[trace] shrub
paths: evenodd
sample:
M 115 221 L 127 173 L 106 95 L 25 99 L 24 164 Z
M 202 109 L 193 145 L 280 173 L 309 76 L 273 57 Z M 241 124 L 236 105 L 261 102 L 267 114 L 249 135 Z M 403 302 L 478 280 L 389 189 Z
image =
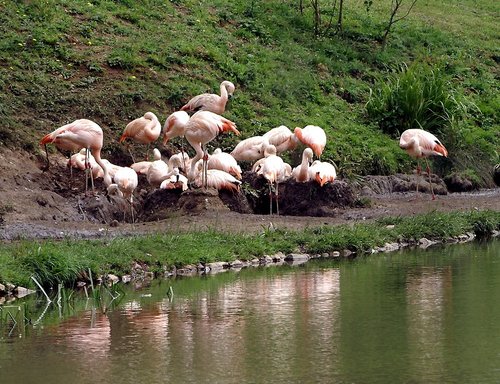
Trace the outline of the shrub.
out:
M 439 67 L 417 62 L 409 67 L 404 65 L 385 82 L 379 83 L 375 88 L 370 90 L 370 97 L 366 105 L 368 115 L 376 120 L 379 126 L 385 133 L 396 136 L 406 129 L 413 128 L 420 128 L 433 132 L 443 132 L 445 127 L 449 127 L 454 119 L 460 119 L 465 116 L 467 109 L 466 104 L 460 100 L 453 89 L 450 78 Z

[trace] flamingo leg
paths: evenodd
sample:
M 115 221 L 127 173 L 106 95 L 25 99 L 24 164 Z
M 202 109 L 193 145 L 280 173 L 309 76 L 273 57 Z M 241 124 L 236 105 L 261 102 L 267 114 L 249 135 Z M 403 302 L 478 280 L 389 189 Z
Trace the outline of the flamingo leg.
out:
M 277 212 L 278 217 L 279 215 L 279 185 L 277 180 L 276 183 L 276 200 Z
M 429 183 L 431 191 L 432 196 L 432 200 L 435 200 L 436 198 L 433 189 L 430 174 L 430 169 L 429 164 L 427 158 L 425 159 L 426 163 L 426 170 L 428 175 Z
M 417 174 L 416 181 L 416 198 L 418 198 L 419 181 L 421 173 L 421 169 L 420 164 L 418 158 L 417 160 L 417 166 L 416 170 Z
M 131 196 L 130 202 L 131 212 L 132 224 L 136 223 L 135 222 L 134 214 L 133 197 Z
M 272 204 L 272 183 L 269 182 L 268 184 L 269 188 L 269 193 L 270 209 L 270 215 L 274 214 L 273 213 Z
M 132 161 L 132 163 L 135 163 L 135 160 L 130 147 L 132 146 L 129 144 L 127 144 L 127 148 L 128 152 L 131 157 Z
M 47 146 L 45 143 L 44 145 L 46 157 L 46 165 L 44 169 L 43 169 L 44 171 L 49 169 L 50 164 L 49 159 L 48 153 Z
M 203 155 L 203 169 L 202 180 L 203 188 L 205 189 L 207 188 L 208 180 L 208 154 L 206 150 L 206 148 L 204 148 Z

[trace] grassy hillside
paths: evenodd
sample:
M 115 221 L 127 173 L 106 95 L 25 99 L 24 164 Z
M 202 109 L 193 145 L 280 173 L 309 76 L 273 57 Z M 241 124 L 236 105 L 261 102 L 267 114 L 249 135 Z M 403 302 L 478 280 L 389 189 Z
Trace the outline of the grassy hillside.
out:
M 0 5 L 0 114 L 3 123 L 0 127 L 0 144 L 38 152 L 38 141 L 44 134 L 67 122 L 84 117 L 97 121 L 105 131 L 105 156 L 112 159 L 124 150 L 116 141 L 126 124 L 150 109 L 162 120 L 199 92 L 217 91 L 221 80 L 229 79 L 237 85 L 235 97 L 230 103 L 226 116 L 236 122 L 243 138 L 262 133 L 273 127 L 284 124 L 291 128 L 311 124 L 322 126 L 327 132 L 329 141 L 324 157 L 335 162 L 343 176 L 353 177 L 373 173 L 385 174 L 409 170 L 413 164 L 397 145 L 397 130 L 391 134 L 384 133 L 379 120 L 367 114 L 366 104 L 382 85 L 398 74 L 400 68 L 418 63 L 437 69 L 452 97 L 467 108 L 460 116 L 451 116 L 437 133 L 450 152 L 450 158 L 434 163 L 443 175 L 454 170 L 465 171 L 488 185 L 488 171 L 499 158 L 500 137 L 499 118 L 500 103 L 498 75 L 499 64 L 497 15 L 500 7 L 495 0 L 419 1 L 406 19 L 396 23 L 384 50 L 379 40 L 389 15 L 391 0 L 377 1 L 367 13 L 361 0 L 347 1 L 345 7 L 343 33 L 338 33 L 332 28 L 319 36 L 314 36 L 312 11 L 308 1 L 302 15 L 298 8 L 299 1 L 283 0 L 256 1 L 108 0 L 83 1 L 79 0 L 1 0 Z M 229 150 L 239 140 L 232 136 L 219 139 L 218 143 Z M 325 25 L 330 17 L 329 6 L 324 1 L 322 18 Z

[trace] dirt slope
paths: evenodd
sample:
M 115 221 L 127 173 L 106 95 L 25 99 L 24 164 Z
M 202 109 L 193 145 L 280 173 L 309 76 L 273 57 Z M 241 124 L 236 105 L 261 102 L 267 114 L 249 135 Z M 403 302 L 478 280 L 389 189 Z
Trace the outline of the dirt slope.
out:
M 244 194 L 233 196 L 223 193 L 194 191 L 186 194 L 168 195 L 161 191 L 152 192 L 147 184 L 142 183 L 137 194 L 139 217 L 141 221 L 134 224 L 127 223 L 127 205 L 122 201 L 105 196 L 101 180 L 96 182 L 97 195 L 84 193 L 84 180 L 82 172 L 75 172 L 71 178 L 62 155 L 51 155 L 51 169 L 43 171 L 44 159 L 41 153 L 36 155 L 4 149 L 0 151 L 0 192 L 2 197 L 0 205 L 0 239 L 6 240 L 22 238 L 83 237 L 114 236 L 172 230 L 189 230 L 213 227 L 236 232 L 261 231 L 271 225 L 275 227 L 297 229 L 318 225 L 346 223 L 389 216 L 406 216 L 433 211 L 460 211 L 489 209 L 500 211 L 500 188 L 475 192 L 438 195 L 436 200 L 432 201 L 429 194 L 423 194 L 417 200 L 411 192 L 394 192 L 394 187 L 380 187 L 380 180 L 362 188 L 352 189 L 347 183 L 337 182 L 319 194 L 313 189 L 291 183 L 280 188 L 280 203 L 284 210 L 292 215 L 274 215 L 262 214 L 238 213 L 256 211 L 256 203 L 246 199 Z M 357 207 L 360 196 L 366 196 L 361 200 L 370 202 L 369 207 Z M 267 186 L 253 182 L 252 186 L 254 195 L 258 189 Z M 266 194 L 260 197 L 267 210 L 269 202 Z M 303 203 L 302 211 L 296 209 L 306 197 L 311 201 L 307 204 Z M 300 216 L 301 212 L 307 212 L 318 216 Z M 307 191 L 307 196 L 301 194 L 302 189 Z M 414 188 L 410 182 L 407 188 Z

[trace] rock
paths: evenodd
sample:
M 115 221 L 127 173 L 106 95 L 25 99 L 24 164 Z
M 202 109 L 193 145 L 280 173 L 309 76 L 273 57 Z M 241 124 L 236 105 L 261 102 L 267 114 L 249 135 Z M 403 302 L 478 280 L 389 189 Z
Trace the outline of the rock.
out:
M 112 284 L 113 285 L 119 282 L 120 280 L 121 279 L 117 276 L 113 274 L 109 274 L 106 276 L 106 280 L 107 282 Z
M 301 264 L 307 262 L 310 258 L 308 254 L 299 254 L 294 253 L 286 255 L 286 256 L 284 260 L 289 264 L 296 265 Z
M 0 285 L 0 295 L 4 295 L 7 294 L 7 289 L 6 289 L 5 285 L 1 284 Z
M 215 273 L 224 270 L 226 267 L 226 263 L 224 262 L 212 262 L 214 263 L 209 263 L 206 265 L 211 273 Z
M 281 252 L 279 252 L 272 256 L 272 262 L 277 263 L 283 262 L 285 259 L 285 255 Z
M 467 192 L 472 190 L 477 189 L 473 182 L 465 176 L 457 173 L 452 173 L 454 174 L 449 175 L 444 178 L 444 181 L 447 187 L 450 192 Z
M 500 186 L 500 163 L 498 164 L 496 164 L 494 168 L 492 174 L 493 172 L 493 179 L 494 183 L 498 186 Z
M 432 245 L 438 243 L 435 241 L 433 241 L 426 238 L 423 238 L 419 239 L 419 247 L 423 249 L 424 249 Z
M 340 256 L 340 252 L 338 251 L 334 251 L 330 253 L 330 256 L 333 258 L 339 258 Z
M 129 283 L 130 281 L 131 283 L 132 277 L 131 275 L 123 275 L 121 279 L 121 281 L 125 284 Z
M 400 247 L 398 243 L 385 243 L 383 252 L 392 252 L 400 249 Z
M 27 295 L 35 293 L 36 291 L 26 288 L 18 286 L 13 291 L 14 294 L 19 298 L 21 298 L 27 296 Z
M 263 257 L 259 259 L 259 263 L 262 264 L 270 264 L 274 261 L 273 260 L 269 255 L 264 255 Z
M 237 269 L 239 269 L 243 267 L 244 265 L 242 261 L 238 260 L 234 260 L 231 264 L 230 262 L 230 268 Z

